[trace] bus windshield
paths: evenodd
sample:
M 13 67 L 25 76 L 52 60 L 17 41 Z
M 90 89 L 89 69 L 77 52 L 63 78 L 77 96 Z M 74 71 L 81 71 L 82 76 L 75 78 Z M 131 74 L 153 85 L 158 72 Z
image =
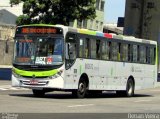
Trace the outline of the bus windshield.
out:
M 62 64 L 63 60 L 63 48 L 64 42 L 63 38 L 59 37 L 60 38 L 56 37 L 30 37 L 26 38 L 22 37 L 18 37 L 15 39 L 14 56 L 13 63 L 17 64 L 26 65 L 58 65 Z

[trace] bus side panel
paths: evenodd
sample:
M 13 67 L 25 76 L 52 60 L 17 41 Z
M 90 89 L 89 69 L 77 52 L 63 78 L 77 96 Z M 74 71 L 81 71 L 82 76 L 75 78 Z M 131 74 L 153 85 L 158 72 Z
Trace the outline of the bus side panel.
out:
M 81 59 L 77 58 L 76 61 L 73 66 L 69 69 L 65 71 L 65 79 L 64 77 L 65 83 L 65 89 L 78 89 L 78 83 L 80 78 L 83 73 L 87 74 L 87 75 L 89 79 L 89 90 L 125 90 L 126 88 L 127 81 L 130 76 L 133 76 L 135 83 L 135 90 L 143 89 L 152 87 L 154 86 L 155 76 L 156 70 L 155 65 L 140 64 L 130 63 L 121 62 L 105 61 L 93 60 L 85 59 Z

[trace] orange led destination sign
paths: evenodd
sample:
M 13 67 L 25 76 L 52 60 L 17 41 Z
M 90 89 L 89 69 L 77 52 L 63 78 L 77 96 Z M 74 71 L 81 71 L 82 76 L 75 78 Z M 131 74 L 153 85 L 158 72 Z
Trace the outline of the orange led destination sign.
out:
M 33 33 L 39 33 L 37 34 L 42 33 L 44 34 L 45 33 L 54 33 L 55 34 L 56 33 L 56 29 L 52 28 L 22 28 L 22 33 L 26 34 Z
M 23 34 L 62 34 L 62 32 L 63 34 L 62 29 L 54 27 L 50 27 L 46 26 L 42 27 L 44 26 L 25 26 L 21 27 L 18 27 L 16 30 L 16 35 Z

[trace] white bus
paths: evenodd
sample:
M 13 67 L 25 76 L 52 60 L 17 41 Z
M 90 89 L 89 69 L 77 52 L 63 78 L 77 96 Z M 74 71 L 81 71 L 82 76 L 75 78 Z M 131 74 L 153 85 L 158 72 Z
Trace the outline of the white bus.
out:
M 115 91 L 119 94 L 130 97 L 134 95 L 134 90 L 136 90 L 154 87 L 155 82 L 157 81 L 157 66 L 158 62 L 157 49 L 157 43 L 154 41 L 140 39 L 133 37 L 128 37 L 120 35 L 109 34 L 85 29 L 77 29 L 59 25 L 54 25 L 37 24 L 33 25 L 26 25 L 17 27 L 15 37 L 15 41 L 13 63 L 12 86 L 17 87 L 23 87 L 32 89 L 34 96 L 43 96 L 46 92 L 53 91 L 71 91 L 73 95 L 79 98 L 83 98 L 89 93 L 95 93 L 105 91 Z

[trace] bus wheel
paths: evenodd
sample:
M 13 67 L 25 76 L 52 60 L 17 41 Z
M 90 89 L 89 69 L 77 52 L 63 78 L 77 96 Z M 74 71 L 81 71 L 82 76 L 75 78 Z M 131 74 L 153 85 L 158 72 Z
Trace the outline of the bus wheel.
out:
M 33 95 L 36 97 L 43 97 L 45 95 L 45 91 L 44 90 L 40 90 L 32 89 Z
M 72 91 L 72 95 L 75 97 L 80 98 L 84 98 L 86 96 L 87 90 L 87 85 L 85 81 L 84 80 L 80 80 L 79 84 L 78 85 L 78 90 L 76 90 Z
M 130 79 L 127 81 L 126 92 L 126 96 L 128 97 L 132 97 L 134 94 L 134 83 L 132 79 Z
M 132 79 L 128 79 L 126 87 L 126 90 L 124 91 L 116 91 L 116 94 L 120 96 L 131 97 L 134 95 L 134 83 Z

